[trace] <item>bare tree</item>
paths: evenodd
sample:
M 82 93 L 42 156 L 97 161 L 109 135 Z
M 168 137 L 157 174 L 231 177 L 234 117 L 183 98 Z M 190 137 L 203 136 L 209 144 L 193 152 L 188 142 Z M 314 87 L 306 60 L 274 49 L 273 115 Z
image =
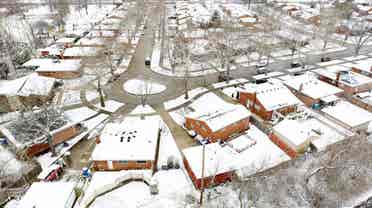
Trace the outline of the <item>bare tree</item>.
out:
M 363 20 L 361 21 L 356 21 L 352 24 L 351 29 L 350 28 L 351 33 L 349 37 L 354 47 L 354 53 L 355 55 L 359 55 L 360 51 L 363 47 L 371 42 L 372 38 L 372 28 L 369 22 Z
M 313 28 L 315 28 L 315 35 L 319 37 L 323 42 L 323 44 L 322 48 L 323 54 L 327 47 L 330 40 L 331 40 L 332 36 L 336 31 L 339 24 L 341 23 L 342 17 L 339 12 L 339 11 L 334 8 L 326 8 L 320 7 L 319 24 Z
M 67 120 L 64 116 L 62 110 L 54 105 L 47 102 L 46 104 L 36 109 L 27 109 L 25 108 L 21 111 L 27 111 L 28 113 L 24 116 L 22 116 L 11 124 L 10 124 L 9 128 L 13 134 L 15 138 L 20 140 L 24 140 L 25 142 L 40 143 L 47 141 L 51 150 L 53 156 L 56 154 L 53 141 L 53 136 L 51 132 L 67 124 Z M 29 141 L 31 137 L 33 141 Z M 21 153 L 21 155 L 25 155 L 25 153 Z
M 173 40 L 173 46 L 171 61 L 171 66 L 173 70 L 177 70 L 177 68 L 181 70 L 183 74 L 185 95 L 185 99 L 189 98 L 188 92 L 190 75 L 191 59 L 191 52 L 192 40 L 187 38 L 185 32 L 178 32 Z
M 56 5 L 57 12 L 56 21 L 58 27 L 60 31 L 63 31 L 64 29 L 65 23 L 64 19 L 68 14 L 70 11 L 70 7 L 69 9 L 70 4 L 68 0 L 57 0 Z
M 83 59 L 83 65 L 87 74 L 94 75 L 97 82 L 97 92 L 99 93 L 100 103 L 101 107 L 105 107 L 105 100 L 103 90 L 103 80 L 106 79 L 108 80 L 112 71 L 110 67 L 111 66 L 112 66 L 110 61 L 108 61 L 108 56 L 112 56 L 110 55 L 106 55 L 104 50 L 100 52 L 98 56 L 87 57 Z
M 226 77 L 227 77 L 226 81 L 229 82 L 230 78 L 231 65 L 233 61 L 233 57 L 235 53 L 235 47 L 237 43 L 237 40 L 240 34 L 240 30 L 237 26 L 237 19 L 227 16 L 221 21 L 222 30 L 216 30 L 210 34 L 210 39 L 215 55 L 222 69 L 226 68 Z

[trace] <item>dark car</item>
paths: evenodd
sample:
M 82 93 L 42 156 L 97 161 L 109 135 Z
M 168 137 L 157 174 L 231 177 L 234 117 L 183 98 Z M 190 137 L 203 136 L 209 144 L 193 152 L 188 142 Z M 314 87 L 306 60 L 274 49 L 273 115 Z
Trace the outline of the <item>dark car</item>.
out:
M 302 64 L 298 62 L 293 62 L 290 64 L 291 68 L 295 68 L 303 66 L 302 65 Z
M 329 57 L 322 57 L 321 60 L 321 62 L 327 62 L 331 60 L 331 58 Z
M 151 64 L 151 58 L 150 57 L 146 57 L 145 60 L 145 64 L 146 66 L 150 66 Z

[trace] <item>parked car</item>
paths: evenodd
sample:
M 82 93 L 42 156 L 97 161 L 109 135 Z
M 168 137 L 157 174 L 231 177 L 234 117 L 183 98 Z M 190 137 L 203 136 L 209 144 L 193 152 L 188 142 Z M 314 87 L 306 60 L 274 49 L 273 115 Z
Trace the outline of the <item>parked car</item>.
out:
M 300 67 L 303 65 L 299 62 L 293 62 L 290 64 L 291 68 L 295 68 Z
M 146 57 L 145 60 L 145 64 L 146 66 L 150 66 L 151 64 L 151 58 L 150 57 Z
M 218 76 L 218 81 L 220 82 L 230 80 L 234 79 L 230 76 L 229 76 L 225 73 L 220 73 Z
M 269 64 L 268 63 L 266 59 L 264 60 L 262 60 L 257 63 L 255 67 L 258 68 L 265 67 Z
M 331 58 L 329 57 L 322 57 L 321 60 L 321 62 L 327 62 L 331 60 Z

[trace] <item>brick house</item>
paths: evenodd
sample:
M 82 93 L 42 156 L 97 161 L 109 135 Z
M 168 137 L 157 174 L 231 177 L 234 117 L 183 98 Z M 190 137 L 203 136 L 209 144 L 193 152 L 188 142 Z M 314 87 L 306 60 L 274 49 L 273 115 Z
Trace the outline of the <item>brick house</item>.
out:
M 99 47 L 81 47 L 77 45 L 74 45 L 73 47 L 65 49 L 61 56 L 64 59 L 80 59 L 86 57 L 95 57 L 97 56 L 100 49 Z
M 248 108 L 251 112 L 256 114 L 264 120 L 268 121 L 273 119 L 273 111 L 285 115 L 289 113 L 294 111 L 298 105 L 302 104 L 300 100 L 296 96 L 292 94 L 290 90 L 283 85 L 279 83 L 269 82 L 259 84 L 247 84 L 242 87 L 242 89 L 239 89 L 239 93 L 238 95 L 240 103 Z
M 48 57 L 52 56 L 61 57 L 61 55 L 63 52 L 65 48 L 63 43 L 55 43 L 45 48 L 39 49 L 37 50 L 40 56 L 43 57 Z
M 72 47 L 72 46 L 76 40 L 78 38 L 72 38 L 64 37 L 66 38 L 61 38 L 56 41 L 57 44 L 63 44 L 64 48 L 67 48 Z
M 23 64 L 23 66 L 36 68 L 35 72 L 36 71 L 38 75 L 42 76 L 51 77 L 59 79 L 68 79 L 80 77 L 82 73 L 81 66 L 81 60 L 79 59 L 73 59 L 69 60 L 61 59 L 50 59 L 46 58 L 44 59 L 32 59 L 27 62 Z
M 341 126 L 350 130 L 366 130 L 368 126 L 368 125 L 372 120 L 372 113 L 362 108 L 352 104 L 351 103 L 344 100 L 339 100 L 333 105 L 328 106 L 321 109 L 322 114 L 329 119 Z
M 95 171 L 114 171 L 140 169 L 152 169 L 155 163 L 156 145 L 157 145 L 158 127 L 157 125 L 147 125 L 146 121 L 138 119 L 139 120 L 132 120 L 127 122 L 128 118 L 121 123 L 111 123 L 107 124 L 101 134 L 96 141 L 96 146 L 91 156 L 92 166 Z M 155 120 L 154 123 L 158 123 Z
M 304 153 L 309 146 L 311 141 L 316 139 L 320 136 L 304 125 L 302 125 L 300 121 L 296 120 L 291 120 L 285 119 L 274 126 L 272 132 L 269 136 L 272 141 L 276 144 L 292 158 L 296 157 L 300 154 Z
M 274 167 L 282 163 L 290 160 L 290 157 L 274 144 L 270 140 L 266 134 L 265 134 L 256 127 L 252 125 L 244 134 L 225 143 L 211 143 L 205 145 L 204 154 L 204 173 L 202 172 L 203 166 L 203 146 L 190 147 L 185 149 L 182 151 L 184 166 L 195 187 L 199 190 L 202 186 L 207 187 L 227 182 L 235 175 L 239 177 L 246 177 L 254 174 Z
M 46 138 L 44 135 L 38 137 L 34 137 L 35 135 L 30 134 L 27 136 L 28 132 L 19 132 L 15 133 L 11 125 L 9 126 L 1 126 L 0 129 L 1 134 L 4 136 L 15 149 L 17 152 L 24 153 L 29 158 L 31 158 L 45 152 L 50 149 L 50 147 Z M 52 145 L 56 146 L 69 140 L 80 134 L 84 127 L 79 123 L 68 123 L 49 132 L 52 136 Z
M 372 112 L 372 95 L 371 91 L 365 91 L 367 92 L 358 93 L 354 95 L 350 98 L 350 102 L 364 109 L 370 111 L 368 112 Z
M 372 88 L 372 80 L 371 78 L 355 72 L 348 67 L 341 65 L 335 66 L 329 66 L 324 68 L 313 70 L 313 72 L 317 75 L 319 79 L 335 86 L 344 90 L 345 94 L 351 95 L 357 93 L 367 91 Z
M 24 106 L 31 107 L 36 106 L 40 106 L 52 100 L 55 94 L 55 91 L 58 87 L 57 80 L 53 78 L 43 77 L 36 74 L 32 74 L 14 80 L 4 81 L 0 84 L 0 112 L 9 112 L 16 111 L 20 109 Z
M 352 71 L 369 77 L 372 78 L 372 59 L 365 59 L 367 60 L 362 60 L 351 63 L 346 63 L 345 66 L 350 66 Z
M 309 74 L 302 74 L 304 75 L 294 76 L 284 81 L 284 84 L 290 89 L 292 93 L 300 99 L 305 105 L 310 107 L 319 104 L 327 104 L 336 100 L 343 94 L 343 90 L 332 85 L 317 79 L 316 77 Z
M 219 140 L 226 140 L 247 130 L 249 127 L 250 112 L 245 108 L 238 104 L 234 104 L 228 103 L 224 101 L 216 95 L 212 93 L 209 93 L 199 98 L 187 107 L 191 111 L 185 114 L 185 122 L 184 124 L 187 129 L 195 131 L 196 133 L 206 139 L 208 139 L 212 142 L 216 142 Z

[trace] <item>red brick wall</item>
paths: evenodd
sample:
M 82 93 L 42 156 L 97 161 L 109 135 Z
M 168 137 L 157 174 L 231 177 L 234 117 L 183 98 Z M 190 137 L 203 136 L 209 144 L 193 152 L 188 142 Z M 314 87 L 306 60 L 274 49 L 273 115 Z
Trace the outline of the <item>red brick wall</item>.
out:
M 350 102 L 364 109 L 370 111 L 368 112 L 372 112 L 372 105 L 370 105 L 361 101 L 360 99 L 353 97 L 350 99 L 349 100 Z
M 185 127 L 190 130 L 194 130 L 197 134 L 201 135 L 203 138 L 207 138 L 208 137 L 212 134 L 212 130 L 208 127 L 204 121 L 200 121 L 195 119 L 187 118 L 186 119 Z
M 80 133 L 80 129 L 77 125 L 73 125 L 73 126 L 68 127 L 64 129 L 53 134 L 53 145 L 56 145 L 63 142 L 73 138 L 74 137 Z
M 246 118 L 239 121 L 229 125 L 215 132 L 211 132 L 213 131 L 206 125 L 204 121 L 195 120 L 195 119 L 186 118 L 186 123 L 185 125 L 187 129 L 192 130 L 193 130 L 204 138 L 208 138 L 212 141 L 210 142 L 215 142 L 220 139 L 222 140 L 226 140 L 227 139 L 234 134 L 246 131 L 249 127 L 249 117 Z
M 259 100 L 255 98 L 255 94 L 253 93 L 240 92 L 239 98 L 239 102 L 246 107 L 253 113 L 254 113 L 260 117 L 265 120 L 271 120 L 272 116 L 272 111 L 266 111 L 266 110 L 263 105 L 259 102 Z M 247 106 L 247 101 L 249 100 L 251 101 L 251 105 L 249 106 Z M 253 106 L 258 105 L 260 108 L 258 110 Z
M 151 169 L 153 165 L 153 161 L 145 161 L 145 163 L 139 163 L 136 161 L 127 161 L 127 163 L 123 163 L 118 161 L 112 161 L 113 167 L 111 170 L 108 164 L 108 161 L 93 161 L 93 166 L 92 166 L 95 171 L 114 171 L 127 170 L 146 169 Z
M 72 72 L 71 71 L 67 72 L 54 72 L 50 71 L 52 72 L 37 72 L 38 75 L 47 77 L 51 77 L 59 79 L 67 79 L 76 78 L 81 76 L 81 72 L 80 71 L 76 71 Z
M 297 157 L 297 153 L 296 150 L 295 150 L 291 148 L 283 141 L 277 136 L 273 133 L 272 132 L 269 136 L 270 140 L 274 143 L 280 148 L 289 156 L 292 158 L 296 158 Z
M 352 67 L 352 71 L 353 71 L 360 74 L 370 77 L 372 77 L 372 65 L 370 68 L 370 73 L 364 71 L 358 68 L 354 67 Z
M 243 132 L 249 129 L 249 117 L 246 118 L 235 123 L 231 124 L 220 130 L 216 132 L 213 132 L 210 136 L 211 142 L 216 142 L 220 139 L 222 140 L 226 140 L 231 136 L 234 134 Z
M 205 177 L 203 181 L 203 187 L 206 188 L 211 186 L 216 185 L 227 182 L 227 181 L 231 181 L 233 176 L 233 172 L 232 171 L 230 172 L 222 173 L 217 175 L 214 177 Z M 185 168 L 195 187 L 195 188 L 200 189 L 201 189 L 202 181 L 202 179 L 197 179 L 195 175 L 191 169 L 187 160 L 185 158 L 183 159 Z
M 26 153 L 27 157 L 31 158 L 34 157 L 34 156 L 44 152 L 48 150 L 49 149 L 49 145 L 46 143 L 41 143 L 39 144 L 34 144 L 27 148 Z

